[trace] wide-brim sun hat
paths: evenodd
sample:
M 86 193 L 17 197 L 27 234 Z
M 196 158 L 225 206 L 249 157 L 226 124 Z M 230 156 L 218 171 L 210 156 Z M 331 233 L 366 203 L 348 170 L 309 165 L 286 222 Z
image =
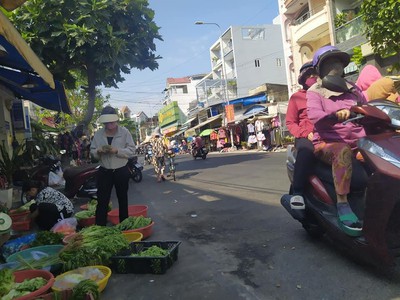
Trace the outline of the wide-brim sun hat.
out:
M 101 112 L 101 114 L 97 121 L 100 123 L 106 123 L 115 122 L 119 120 L 118 114 L 114 108 L 110 106 L 106 106 Z
M 152 135 L 153 137 L 157 136 L 161 136 L 160 128 L 158 127 L 157 127 L 153 130 Z
M 313 65 L 315 69 L 319 74 L 320 70 L 320 67 L 326 59 L 331 57 L 335 57 L 342 61 L 342 62 L 345 68 L 349 64 L 350 60 L 350 56 L 349 54 L 338 49 L 337 47 L 333 46 L 325 46 L 320 48 L 315 52 L 315 53 L 313 57 Z

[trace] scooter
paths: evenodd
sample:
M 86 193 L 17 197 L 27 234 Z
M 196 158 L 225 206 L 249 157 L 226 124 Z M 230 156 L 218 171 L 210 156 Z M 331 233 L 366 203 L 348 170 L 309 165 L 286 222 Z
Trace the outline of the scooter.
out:
M 333 182 L 331 166 L 321 163 L 317 163 L 314 169 L 314 174 L 309 178 L 308 185 L 303 195 L 305 203 L 305 212 L 301 213 L 290 205 L 290 195 L 283 195 L 280 202 L 292 216 L 300 222 L 309 235 L 316 238 L 326 234 L 335 242 L 342 245 L 356 259 L 379 268 L 385 268 L 395 265 L 395 257 L 400 254 L 400 134 L 396 131 L 400 129 L 400 106 L 388 100 L 374 100 L 365 105 L 351 107 L 352 116 L 345 122 L 357 122 L 364 127 L 367 135 L 358 141 L 358 150 L 362 155 L 365 162 L 353 161 L 353 175 L 351 183 L 351 191 L 348 196 L 349 202 L 354 212 L 363 223 L 362 236 L 352 237 L 344 233 L 340 228 L 337 221 L 336 198 Z M 289 178 L 292 182 L 295 159 L 295 150 L 289 146 L 287 154 L 287 169 Z
M 130 158 L 129 157 L 127 165 L 131 175 L 130 176 L 133 180 L 134 181 L 138 183 L 142 181 L 142 174 L 143 166 L 138 162 L 138 158 L 139 157 L 135 156 Z
M 208 152 L 207 148 L 205 147 L 204 146 L 198 149 L 193 145 L 192 146 L 192 155 L 194 159 L 198 158 L 202 158 L 204 160 L 206 159 Z
M 80 166 L 67 168 L 63 173 L 63 177 L 65 180 L 65 187 L 60 189 L 59 189 L 63 194 L 69 198 L 77 197 L 88 198 L 95 198 L 97 193 L 97 173 L 99 168 L 99 164 L 89 164 Z M 52 156 L 46 156 L 37 167 L 33 168 L 28 175 L 28 179 L 40 181 L 46 186 L 48 186 L 48 179 L 50 171 L 53 171 L 60 167 L 60 160 Z M 25 204 L 31 200 L 27 197 L 26 193 L 21 193 L 21 203 Z

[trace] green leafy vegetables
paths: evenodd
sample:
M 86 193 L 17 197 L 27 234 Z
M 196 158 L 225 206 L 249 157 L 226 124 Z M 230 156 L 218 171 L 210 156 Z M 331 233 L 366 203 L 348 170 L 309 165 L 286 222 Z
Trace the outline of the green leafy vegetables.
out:
M 120 223 L 114 226 L 121 231 L 136 229 L 140 228 L 145 227 L 151 224 L 152 221 L 151 218 L 147 218 L 142 216 L 132 217 L 132 216 L 127 218 Z
M 75 217 L 77 220 L 86 219 L 90 217 L 96 216 L 95 215 L 95 211 L 87 210 L 84 210 L 80 211 L 76 213 L 75 212 Z
M 168 255 L 169 251 L 161 248 L 155 245 L 152 246 L 145 250 L 141 251 L 140 252 L 131 254 L 131 256 L 148 257 L 163 257 L 167 255 Z
M 36 235 L 36 236 L 35 240 L 29 245 L 32 247 L 40 246 L 45 245 L 58 245 L 62 244 L 62 240 L 64 236 L 63 234 L 49 231 L 39 231 Z
M 91 294 L 93 299 L 95 300 L 100 298 L 100 292 L 99 294 L 98 286 L 95 281 L 89 279 L 85 279 L 77 284 L 73 289 L 73 293 L 72 300 L 85 300 L 88 294 Z
M 4 269 L 0 271 L 0 295 L 2 300 L 11 300 L 19 297 L 24 296 L 39 289 L 47 284 L 47 280 L 43 278 L 39 277 L 34 278 L 30 279 L 27 279 L 20 283 L 16 283 L 13 273 L 10 269 Z
M 127 240 L 117 228 L 94 225 L 83 229 L 79 233 L 75 234 L 65 248 L 61 251 L 59 255 L 64 264 L 65 271 L 75 269 L 81 267 L 93 265 L 108 265 L 110 257 L 122 250 L 128 248 L 129 244 Z

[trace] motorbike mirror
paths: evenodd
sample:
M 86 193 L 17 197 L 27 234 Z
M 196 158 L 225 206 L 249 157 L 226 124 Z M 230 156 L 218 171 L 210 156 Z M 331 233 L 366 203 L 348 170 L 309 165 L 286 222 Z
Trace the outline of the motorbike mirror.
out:
M 326 75 L 322 80 L 322 87 L 335 92 L 339 92 L 343 93 L 344 92 L 350 92 L 350 91 L 344 78 L 339 76 L 331 75 Z
M 42 149 L 37 145 L 35 145 L 35 149 L 39 151 Z
M 60 150 L 60 154 L 65 154 L 66 152 L 66 150 L 64 149 L 62 150 Z

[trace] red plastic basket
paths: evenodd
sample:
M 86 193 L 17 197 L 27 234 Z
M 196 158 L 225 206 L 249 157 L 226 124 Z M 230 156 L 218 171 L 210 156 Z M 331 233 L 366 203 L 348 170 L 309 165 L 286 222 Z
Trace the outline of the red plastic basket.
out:
M 12 230 L 17 231 L 26 231 L 30 230 L 31 225 L 31 221 L 30 219 L 22 221 L 14 222 L 14 220 L 11 226 Z
M 128 208 L 128 216 L 134 216 L 132 217 L 141 216 L 147 217 L 148 206 L 144 205 L 129 205 Z M 115 225 L 118 224 L 119 224 L 119 207 L 108 212 L 108 221 Z
M 144 227 L 130 230 L 123 231 L 123 233 L 138 232 L 142 233 L 143 237 L 142 239 L 145 239 L 152 235 L 153 231 L 154 221 L 152 221 L 149 225 Z
M 16 298 L 15 300 L 31 300 L 36 299 L 41 295 L 46 293 L 51 287 L 54 283 L 54 278 L 53 274 L 48 271 L 42 270 L 24 270 L 22 271 L 18 271 L 14 272 L 15 280 L 15 282 L 20 283 L 27 279 L 32 279 L 37 277 L 41 277 L 47 280 L 47 284 L 39 289 L 31 293 L 21 297 Z
M 10 210 L 9 213 L 9 215 L 13 222 L 16 222 L 25 221 L 29 219 L 30 219 L 30 211 L 16 212 L 16 210 Z
M 87 218 L 83 219 L 79 219 L 78 222 L 78 224 L 82 227 L 86 227 L 91 226 L 95 224 L 95 216 L 94 216 Z

